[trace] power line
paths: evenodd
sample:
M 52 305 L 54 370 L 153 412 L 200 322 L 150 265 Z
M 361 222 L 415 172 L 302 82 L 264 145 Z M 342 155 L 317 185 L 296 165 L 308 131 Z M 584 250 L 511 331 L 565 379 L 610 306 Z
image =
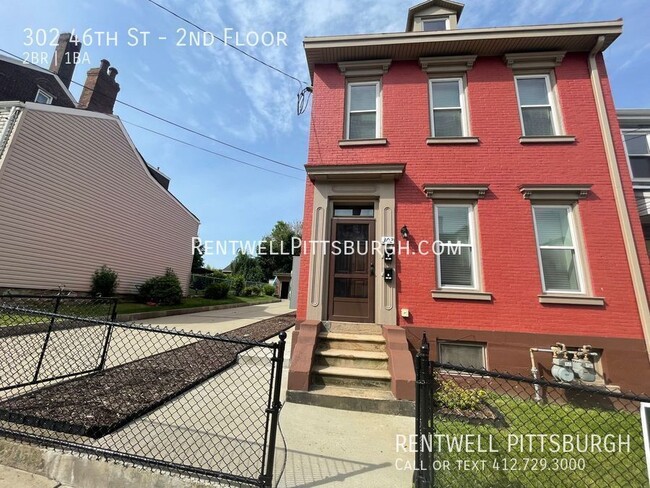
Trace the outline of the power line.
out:
M 302 172 L 303 168 L 291 165 L 262 155 L 242 148 L 190 128 L 162 117 L 123 101 L 116 99 L 116 103 L 123 105 L 137 111 L 168 124 L 199 136 L 225 146 L 255 157 L 259 158 L 278 165 Z M 29 61 L 22 60 L 23 58 L 1 48 L 0 51 L 14 58 L 41 69 L 41 67 Z M 72 83 L 85 89 L 95 92 L 96 90 L 78 82 L 72 81 Z
M 235 158 L 204 148 L 157 131 L 123 119 L 120 120 L 130 125 L 171 140 L 202 151 L 248 166 L 279 175 L 300 181 L 304 181 L 302 179 L 266 168 Z
M 218 36 L 175 12 L 168 8 L 153 0 L 147 0 L 152 4 L 165 11 L 182 21 L 196 28 L 202 32 L 208 34 L 225 45 L 235 50 L 261 64 L 301 84 L 309 86 L 310 83 L 303 81 L 276 67 L 254 56 L 232 44 L 228 43 Z

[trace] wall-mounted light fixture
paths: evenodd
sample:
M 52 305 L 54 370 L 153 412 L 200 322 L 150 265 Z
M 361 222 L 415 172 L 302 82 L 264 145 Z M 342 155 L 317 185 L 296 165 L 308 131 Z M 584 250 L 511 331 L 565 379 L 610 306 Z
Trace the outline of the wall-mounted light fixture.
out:
M 404 225 L 401 229 L 401 234 L 404 239 L 408 239 L 409 235 L 409 231 L 406 225 Z

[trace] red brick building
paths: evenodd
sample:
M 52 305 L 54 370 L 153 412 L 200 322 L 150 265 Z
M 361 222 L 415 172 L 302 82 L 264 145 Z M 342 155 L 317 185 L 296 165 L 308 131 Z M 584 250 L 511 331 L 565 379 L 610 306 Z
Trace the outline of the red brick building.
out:
M 314 88 L 303 229 L 305 241 L 377 241 L 380 252 L 394 246 L 395 256 L 387 261 L 382 252 L 367 256 L 336 257 L 317 242 L 302 257 L 297 319 L 317 331 L 313 342 L 299 328 L 291 389 L 305 389 L 305 364 L 309 363 L 312 388 L 332 363 L 319 364 L 318 342 L 337 332 L 331 322 L 371 323 L 384 328 L 393 395 L 401 397 L 397 376 L 412 377 L 396 369 L 394 338 L 403 330 L 412 350 L 427 332 L 435 359 L 523 374 L 531 373 L 530 348 L 546 348 L 559 342 L 572 350 L 588 343 L 596 353 L 597 382 L 641 392 L 650 392 L 650 318 L 647 299 L 650 281 L 650 266 L 602 52 L 622 33 L 622 21 L 462 30 L 456 26 L 464 6 L 450 1 L 432 0 L 411 8 L 404 33 L 307 38 L 304 45 Z M 550 377 L 551 354 L 539 353 L 534 360 L 544 376 Z M 431 249 L 435 241 L 462 243 L 459 249 Z M 353 334 L 352 323 L 338 331 Z

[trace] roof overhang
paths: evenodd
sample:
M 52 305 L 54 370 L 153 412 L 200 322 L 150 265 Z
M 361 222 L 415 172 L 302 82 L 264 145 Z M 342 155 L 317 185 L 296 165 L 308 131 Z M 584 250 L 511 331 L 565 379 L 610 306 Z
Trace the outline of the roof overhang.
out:
M 472 29 L 459 29 L 431 32 L 407 32 L 342 36 L 308 37 L 303 42 L 311 78 L 316 64 L 330 64 L 348 61 L 379 59 L 391 59 L 392 61 L 417 60 L 422 57 L 463 55 L 472 54 L 480 56 L 503 56 L 509 53 L 546 51 L 590 52 L 600 36 L 605 36 L 604 51 L 622 34 L 623 20 L 581 23 Z
M 616 111 L 619 122 L 619 125 L 623 128 L 645 126 L 650 126 L 650 109 L 620 109 Z
M 353 181 L 383 181 L 396 180 L 400 179 L 404 172 L 405 168 L 405 164 L 368 164 L 346 165 L 307 165 L 305 166 L 308 177 L 313 181 L 334 181 L 338 182 Z

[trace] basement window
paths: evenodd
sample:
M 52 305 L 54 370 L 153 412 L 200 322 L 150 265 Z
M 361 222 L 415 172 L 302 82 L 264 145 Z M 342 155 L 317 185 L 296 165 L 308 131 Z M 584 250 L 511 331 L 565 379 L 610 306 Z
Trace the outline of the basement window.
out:
M 52 103 L 54 97 L 50 94 L 44 90 L 39 88 L 36 95 L 35 100 L 36 103 L 47 104 L 49 104 L 48 105 Z
M 438 358 L 440 363 L 469 368 L 480 369 L 486 369 L 486 349 L 485 344 L 460 342 L 442 342 L 438 341 Z

